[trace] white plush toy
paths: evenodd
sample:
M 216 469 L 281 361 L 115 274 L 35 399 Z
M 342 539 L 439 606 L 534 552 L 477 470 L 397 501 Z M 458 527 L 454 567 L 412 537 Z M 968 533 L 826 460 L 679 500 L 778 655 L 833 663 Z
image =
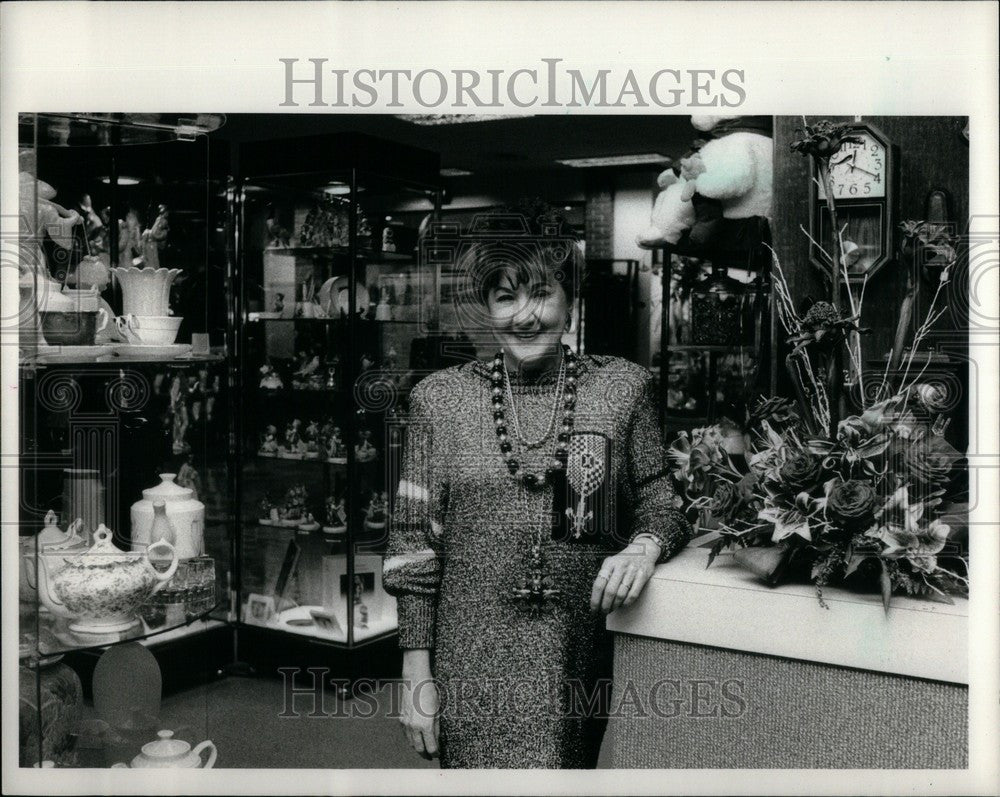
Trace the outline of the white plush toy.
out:
M 690 200 L 695 193 L 720 202 L 723 218 L 742 219 L 756 216 L 770 218 L 772 210 L 773 164 L 773 141 L 770 135 L 770 119 L 766 117 L 708 116 L 693 116 L 692 125 L 699 131 L 712 134 L 713 138 L 690 157 L 681 161 L 681 175 L 687 178 L 682 198 Z
M 686 182 L 682 177 L 678 177 L 672 169 L 667 169 L 658 176 L 657 182 L 661 190 L 655 201 L 651 216 L 651 225 L 636 237 L 638 245 L 648 247 L 666 244 L 676 244 L 683 234 L 695 224 L 695 210 L 691 201 L 681 199 Z

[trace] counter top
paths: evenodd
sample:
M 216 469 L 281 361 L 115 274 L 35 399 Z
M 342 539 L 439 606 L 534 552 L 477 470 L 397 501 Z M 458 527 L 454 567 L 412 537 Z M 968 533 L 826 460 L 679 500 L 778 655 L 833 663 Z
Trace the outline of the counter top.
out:
M 968 601 L 957 597 L 953 605 L 894 595 L 888 614 L 884 611 L 880 596 L 826 586 L 822 593 L 828 608 L 821 607 L 813 584 L 788 584 L 770 588 L 723 553 L 706 569 L 709 551 L 694 543 L 657 568 L 640 599 L 631 607 L 613 612 L 606 621 L 610 631 L 636 635 L 960 684 L 968 684 Z

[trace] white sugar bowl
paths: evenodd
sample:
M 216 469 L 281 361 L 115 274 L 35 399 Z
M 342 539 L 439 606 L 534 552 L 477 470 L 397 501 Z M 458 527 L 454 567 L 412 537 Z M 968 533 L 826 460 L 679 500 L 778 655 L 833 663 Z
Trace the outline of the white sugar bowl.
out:
M 151 542 L 150 535 L 154 516 L 153 501 L 164 500 L 166 515 L 175 532 L 175 547 L 179 560 L 190 559 L 204 554 L 204 529 L 205 505 L 193 496 L 193 491 L 175 483 L 176 473 L 161 473 L 161 484 L 142 490 L 143 498 L 131 506 L 131 533 L 133 549 L 142 549 Z

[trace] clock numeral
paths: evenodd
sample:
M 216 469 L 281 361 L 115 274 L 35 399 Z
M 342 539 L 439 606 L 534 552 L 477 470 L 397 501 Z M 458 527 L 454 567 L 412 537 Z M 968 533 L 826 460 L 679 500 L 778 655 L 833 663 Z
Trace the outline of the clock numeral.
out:
M 873 181 L 877 183 L 882 181 L 881 180 L 881 175 L 877 174 L 873 176 Z
M 872 190 L 871 183 L 867 182 L 863 185 L 864 191 L 865 194 L 870 194 Z
M 856 184 L 852 184 L 849 188 L 849 193 L 852 195 L 857 195 L 858 191 L 858 187 Z

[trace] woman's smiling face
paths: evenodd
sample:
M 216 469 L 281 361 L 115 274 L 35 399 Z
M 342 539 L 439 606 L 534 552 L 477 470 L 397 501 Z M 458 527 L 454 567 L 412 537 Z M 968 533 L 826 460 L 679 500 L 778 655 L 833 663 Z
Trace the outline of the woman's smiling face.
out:
M 566 293 L 549 269 L 529 269 L 530 278 L 525 279 L 521 270 L 508 268 L 488 291 L 487 308 L 494 337 L 507 356 L 509 366 L 530 370 L 545 364 L 559 349 L 561 338 L 565 329 L 570 308 Z

